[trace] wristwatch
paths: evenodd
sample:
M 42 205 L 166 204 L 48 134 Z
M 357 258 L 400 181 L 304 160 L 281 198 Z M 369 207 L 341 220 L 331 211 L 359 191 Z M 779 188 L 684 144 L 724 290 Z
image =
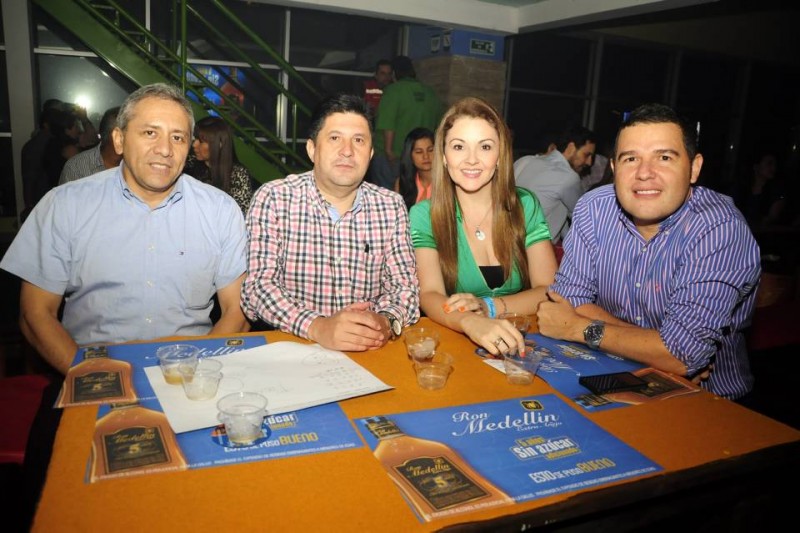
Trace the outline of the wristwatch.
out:
M 391 313 L 386 311 L 382 311 L 378 313 L 388 319 L 389 324 L 389 328 L 392 335 L 391 340 L 393 340 L 400 336 L 402 332 L 402 323 Z
M 602 340 L 604 336 L 605 328 L 605 322 L 598 320 L 593 320 L 583 331 L 584 342 L 590 347 L 594 349 L 599 349 Z

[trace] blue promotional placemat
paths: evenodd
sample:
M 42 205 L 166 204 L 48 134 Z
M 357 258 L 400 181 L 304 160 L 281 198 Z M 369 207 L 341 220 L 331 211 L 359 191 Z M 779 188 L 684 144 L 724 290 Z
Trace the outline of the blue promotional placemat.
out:
M 553 394 L 533 397 L 397 414 L 383 414 L 354 420 L 365 441 L 393 478 L 414 511 L 423 521 L 497 505 L 505 505 L 600 485 L 661 471 L 661 467 L 592 422 Z M 376 431 L 388 435 L 380 440 L 374 435 Z M 392 425 L 405 435 L 393 435 Z
M 198 357 L 214 357 L 228 354 L 264 345 L 268 342 L 263 336 L 244 336 L 213 339 L 191 339 L 176 341 L 130 344 L 108 345 L 104 346 L 108 353 L 109 358 L 130 363 L 132 367 L 132 383 L 138 400 L 156 399 L 156 396 L 145 373 L 144 367 L 160 365 L 155 353 L 159 347 L 176 343 L 193 345 L 202 349 Z M 84 354 L 89 347 L 85 347 L 78 350 L 72 364 L 73 367 L 84 360 Z M 66 398 L 62 398 L 56 406 L 61 407 L 67 407 L 74 404 L 69 402 Z M 79 403 L 109 403 L 103 401 Z
M 298 411 L 265 417 L 262 427 L 262 436 L 249 446 L 231 447 L 222 425 L 174 435 L 171 431 L 157 399 L 138 401 L 136 418 L 128 417 L 129 426 L 118 427 L 108 423 L 114 416 L 109 405 L 101 405 L 98 411 L 96 433 L 103 430 L 103 435 L 95 435 L 95 442 L 108 442 L 106 451 L 95 448 L 87 463 L 86 483 L 121 477 L 227 465 L 355 448 L 364 446 L 339 404 L 332 403 Z M 94 455 L 111 456 L 110 450 L 124 458 L 110 468 L 103 466 L 103 458 Z M 173 443 L 177 444 L 178 451 L 164 452 Z M 161 439 L 153 439 L 152 434 L 163 431 Z M 104 427 L 111 425 L 114 432 L 105 432 Z M 155 443 L 148 447 L 148 441 Z M 131 458 L 124 462 L 126 455 Z

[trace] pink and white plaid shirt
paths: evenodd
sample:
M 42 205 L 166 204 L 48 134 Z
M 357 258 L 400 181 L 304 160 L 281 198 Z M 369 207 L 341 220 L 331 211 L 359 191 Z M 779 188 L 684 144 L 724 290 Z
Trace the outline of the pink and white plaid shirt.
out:
M 242 308 L 251 320 L 260 319 L 298 336 L 306 337 L 311 322 L 317 317 L 330 316 L 351 303 L 370 301 L 374 312 L 390 312 L 406 326 L 419 319 L 419 290 L 414 251 L 410 239 L 408 214 L 402 198 L 396 193 L 369 183 L 362 183 L 352 208 L 334 222 L 330 215 L 328 202 L 320 195 L 312 171 L 265 184 L 256 193 L 247 216 L 247 228 L 249 233 L 248 272 L 242 287 Z

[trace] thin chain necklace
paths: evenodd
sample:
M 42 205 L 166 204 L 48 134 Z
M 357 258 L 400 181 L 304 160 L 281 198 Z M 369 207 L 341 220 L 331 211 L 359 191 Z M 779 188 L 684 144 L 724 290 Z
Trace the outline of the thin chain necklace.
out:
M 485 232 L 480 229 L 480 227 L 486 219 L 488 215 L 492 210 L 492 206 L 490 204 L 489 208 L 479 223 L 475 227 L 474 234 L 476 238 L 480 241 L 485 240 L 486 236 Z M 464 218 L 466 223 L 466 215 Z

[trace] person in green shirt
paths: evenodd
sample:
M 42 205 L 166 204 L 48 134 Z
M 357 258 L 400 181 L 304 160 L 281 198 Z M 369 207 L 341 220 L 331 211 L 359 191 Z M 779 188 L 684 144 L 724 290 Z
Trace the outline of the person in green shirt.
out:
M 472 340 L 494 355 L 516 351 L 524 347 L 524 339 L 509 321 L 496 319 L 497 315 L 507 312 L 534 314 L 541 301 L 546 300 L 546 288 L 553 283 L 557 265 L 546 220 L 539 202 L 531 192 L 515 186 L 509 129 L 495 109 L 480 98 L 465 98 L 453 105 L 446 113 L 437 132 L 434 153 L 431 199 L 415 204 L 410 211 L 412 241 L 415 249 L 420 287 L 420 305 L 425 314 L 436 322 L 466 334 Z
M 392 190 L 398 171 L 398 160 L 403 150 L 405 139 L 410 131 L 421 126 L 434 131 L 442 115 L 442 106 L 441 101 L 432 88 L 416 79 L 416 74 L 411 60 L 405 56 L 398 56 L 393 59 L 392 64 L 397 81 L 386 87 L 381 98 L 376 117 L 375 154 L 371 172 L 372 182 Z

